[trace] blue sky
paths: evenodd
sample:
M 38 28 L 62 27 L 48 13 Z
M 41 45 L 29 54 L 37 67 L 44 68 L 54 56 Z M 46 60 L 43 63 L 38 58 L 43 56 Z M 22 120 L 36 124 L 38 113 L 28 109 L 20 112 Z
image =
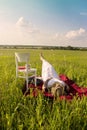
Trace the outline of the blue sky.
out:
M 0 0 L 0 44 L 3 44 L 8 45 L 6 44 L 19 45 L 42 45 L 61 46 L 69 46 L 67 45 L 76 46 L 80 46 L 87 47 L 87 0 Z

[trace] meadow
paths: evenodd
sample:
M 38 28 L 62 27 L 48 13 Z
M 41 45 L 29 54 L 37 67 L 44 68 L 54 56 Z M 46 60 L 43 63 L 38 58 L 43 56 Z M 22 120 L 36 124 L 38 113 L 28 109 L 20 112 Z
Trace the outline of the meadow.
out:
M 54 101 L 50 100 L 46 98 L 40 93 L 37 98 L 33 97 L 32 95 L 28 96 L 25 97 L 22 92 L 22 88 L 24 84 L 25 81 L 21 79 L 16 79 L 15 68 L 15 57 L 14 53 L 17 52 L 29 52 L 30 54 L 30 62 L 31 66 L 37 68 L 37 75 L 41 77 L 41 63 L 39 55 L 42 52 L 46 60 L 48 60 L 54 67 L 58 74 L 63 74 L 67 75 L 70 79 L 74 80 L 78 85 L 83 87 L 87 87 L 87 51 L 79 51 L 61 50 L 57 50 L 29 49 L 0 49 L 0 130 L 87 130 L 87 97 L 83 96 L 83 98 L 81 99 L 75 97 L 71 102 L 63 100 L 61 102 L 60 100 Z

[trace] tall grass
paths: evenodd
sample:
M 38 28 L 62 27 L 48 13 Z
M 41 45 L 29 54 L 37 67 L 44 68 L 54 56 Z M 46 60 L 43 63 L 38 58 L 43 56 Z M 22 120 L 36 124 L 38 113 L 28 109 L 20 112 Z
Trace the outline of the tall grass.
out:
M 22 94 L 22 88 L 24 84 L 24 80 L 18 79 L 16 79 L 15 74 L 15 59 L 14 55 L 15 51 L 21 52 L 30 52 L 30 62 L 32 67 L 36 67 L 37 69 L 37 75 L 40 76 L 41 74 L 41 62 L 39 56 L 40 52 L 42 52 L 43 53 L 45 58 L 52 64 L 58 73 L 59 74 L 66 74 L 69 78 L 73 79 L 79 86 L 87 87 L 87 74 L 86 70 L 87 66 L 87 52 L 77 51 L 50 50 L 22 49 L 23 50 L 18 49 L 18 50 L 13 49 L 11 50 L 0 50 L 0 130 L 86 130 L 87 128 L 87 97 L 83 97 L 82 99 L 78 99 L 75 97 L 71 102 L 63 100 L 51 101 L 53 100 L 45 98 L 39 91 L 39 94 L 37 98 L 33 97 L 32 94 L 26 97 Z

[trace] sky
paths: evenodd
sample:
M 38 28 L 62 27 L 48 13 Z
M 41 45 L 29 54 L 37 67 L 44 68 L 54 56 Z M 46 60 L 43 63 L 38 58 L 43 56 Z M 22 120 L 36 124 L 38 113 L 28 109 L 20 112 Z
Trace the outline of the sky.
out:
M 57 46 L 66 46 L 83 47 L 87 47 L 87 0 L 0 0 L 0 45 L 38 45 Z

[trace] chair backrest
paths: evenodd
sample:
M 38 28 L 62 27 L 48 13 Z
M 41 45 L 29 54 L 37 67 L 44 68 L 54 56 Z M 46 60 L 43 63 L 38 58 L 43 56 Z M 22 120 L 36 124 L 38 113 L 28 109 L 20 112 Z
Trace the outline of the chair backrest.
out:
M 30 54 L 28 53 L 15 53 L 15 57 L 18 62 L 24 62 L 28 63 Z

